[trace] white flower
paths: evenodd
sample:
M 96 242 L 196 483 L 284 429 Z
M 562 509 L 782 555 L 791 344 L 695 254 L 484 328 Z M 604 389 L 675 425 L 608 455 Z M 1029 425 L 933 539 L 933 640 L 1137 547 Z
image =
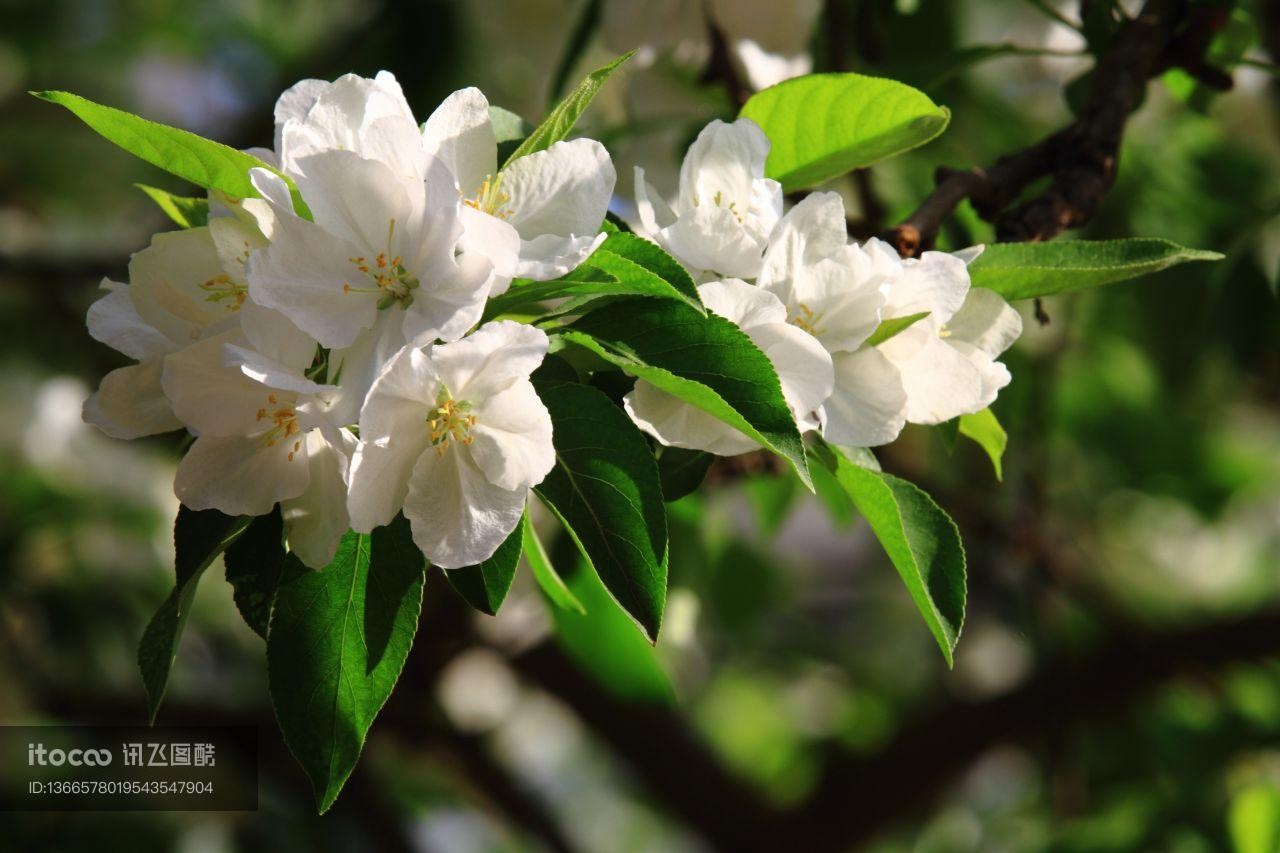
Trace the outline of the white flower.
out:
M 965 261 L 977 256 L 970 250 L 959 256 L 940 252 L 925 252 L 920 258 L 903 261 L 903 273 L 891 291 L 885 309 L 885 317 L 904 317 L 927 311 L 928 315 L 877 347 L 899 372 L 905 395 L 905 419 L 912 423 L 935 424 L 984 409 L 994 401 L 999 390 L 1010 382 L 1009 372 L 995 358 L 1010 346 L 1022 332 L 1021 317 L 997 293 L 981 288 L 971 288 Z
M 731 48 L 748 81 L 754 89 L 759 90 L 791 78 L 809 73 L 814 65 L 809 46 L 814 26 L 822 7 L 820 0 L 755 0 L 751 3 L 740 0 L 711 0 L 710 9 L 730 43 Z
M 295 181 L 314 218 L 313 222 L 294 215 L 283 180 L 264 169 L 253 169 L 252 180 L 275 213 L 268 246 L 251 255 L 247 272 L 253 301 L 281 312 L 327 348 L 350 348 L 362 331 L 374 327 L 381 314 L 395 313 L 405 341 L 458 338 L 478 321 L 489 292 L 491 267 L 482 257 L 456 254 L 461 231 L 457 199 L 449 173 L 434 159 L 427 164 L 426 180 L 405 180 L 380 160 L 366 159 L 350 151 L 333 150 L 298 158 Z
M 896 369 L 877 349 L 864 345 L 881 321 L 887 292 L 903 270 L 897 255 L 887 244 L 874 239 L 861 246 L 848 242 L 843 202 L 836 193 L 813 193 L 795 206 L 781 221 L 768 247 L 758 282 L 761 287 L 776 294 L 787 307 L 788 321 L 812 334 L 831 354 L 834 372 L 834 389 L 820 411 L 824 437 L 837 444 L 863 447 L 884 444 L 896 438 L 905 423 L 905 393 Z
M 390 521 L 402 507 L 411 524 L 414 539 L 430 561 L 448 570 L 474 564 L 489 558 L 520 521 L 530 488 L 543 480 L 554 464 L 551 420 L 528 378 L 547 353 L 548 339 L 542 330 L 512 322 L 489 323 L 461 341 L 422 348 L 407 347 L 395 356 L 377 379 L 365 402 L 360 421 L 361 441 L 353 462 L 349 506 L 353 530 L 365 532 Z
M 453 92 L 431 115 L 423 127 L 426 150 L 440 158 L 454 175 L 459 193 L 465 200 L 464 220 L 469 243 L 487 254 L 500 274 L 544 280 L 564 275 L 583 261 L 605 239 L 600 230 L 617 177 L 609 155 L 598 141 L 587 139 L 557 142 L 544 150 L 521 157 L 499 171 L 495 138 L 486 97 L 475 87 Z
M 645 182 L 643 169 L 636 167 L 635 189 L 637 206 L 642 226 L 653 239 L 701 278 L 726 277 L 752 279 L 760 272 L 762 256 L 770 236 L 782 213 L 782 191 L 780 183 L 763 177 L 770 142 L 761 129 L 749 119 L 739 119 L 730 125 L 716 119 L 706 126 L 689 149 L 681 167 L 679 193 L 674 206 L 668 207 L 656 191 Z
M 421 178 L 425 174 L 426 160 L 419 127 L 397 81 L 391 73 L 382 70 L 372 79 L 347 74 L 332 82 L 311 79 L 300 81 L 281 95 L 275 106 L 275 144 L 280 168 L 292 175 L 301 171 L 300 160 L 324 151 L 347 150 L 364 158 L 380 161 L 400 176 Z
M 816 412 L 832 391 L 833 381 L 831 358 L 818 341 L 795 325 L 787 324 L 787 310 L 774 294 L 735 278 L 701 285 L 698 289 L 704 305 L 714 313 L 736 323 L 770 359 L 780 379 L 783 396 L 795 417 L 801 432 L 816 430 L 819 424 Z M 724 456 L 735 455 L 758 449 L 759 445 L 752 439 L 701 409 L 684 402 L 639 379 L 624 399 L 625 409 L 639 427 L 665 445 L 702 450 Z
M 280 502 L 292 550 L 309 566 L 322 567 L 330 561 L 348 524 L 346 501 L 348 462 L 355 438 L 333 422 L 328 413 L 340 390 L 308 380 L 301 372 L 246 347 L 242 332 L 232 331 L 204 340 L 166 358 L 161 382 L 175 414 L 197 438 L 178 466 L 174 490 L 181 503 L 193 509 L 215 509 L 230 515 L 264 515 Z

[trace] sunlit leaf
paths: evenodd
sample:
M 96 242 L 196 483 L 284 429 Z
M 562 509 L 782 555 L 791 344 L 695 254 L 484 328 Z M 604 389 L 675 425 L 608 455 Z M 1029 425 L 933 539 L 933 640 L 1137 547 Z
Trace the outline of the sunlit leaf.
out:
M 566 139 L 572 131 L 578 120 L 611 75 L 633 55 L 633 50 L 590 73 L 552 110 L 538 127 L 534 129 L 504 162 L 504 166 L 521 157 L 546 149 L 556 142 Z

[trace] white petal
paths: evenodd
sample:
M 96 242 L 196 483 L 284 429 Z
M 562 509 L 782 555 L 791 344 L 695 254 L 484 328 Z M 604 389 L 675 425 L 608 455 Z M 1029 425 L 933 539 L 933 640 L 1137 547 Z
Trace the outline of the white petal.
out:
M 475 462 L 493 484 L 505 489 L 535 486 L 543 480 L 555 464 L 555 453 L 552 443 L 552 424 L 547 410 L 528 381 L 518 381 L 514 385 L 487 399 L 475 408 L 476 424 L 471 430 L 473 441 L 470 452 Z
M 642 380 L 638 380 L 623 401 L 625 410 L 640 429 L 651 435 L 664 445 L 700 450 L 723 456 L 732 456 L 759 449 L 760 444 L 712 415 L 669 394 Z
M 721 205 L 727 208 L 732 203 L 742 215 L 751 207 L 755 180 L 763 177 L 765 163 L 770 147 L 769 140 L 758 126 L 748 119 L 739 119 L 731 124 L 715 119 L 703 129 L 690 147 L 682 164 L 680 179 L 680 208 L 683 213 L 697 206 Z
M 823 406 L 823 437 L 830 442 L 843 446 L 870 447 L 886 444 L 896 439 L 905 424 L 907 399 L 898 369 L 876 348 L 864 348 L 856 352 L 833 354 L 835 384 L 832 394 Z
M 785 324 L 787 319 L 786 307 L 773 293 L 734 278 L 702 284 L 698 288 L 699 295 L 708 310 L 735 323 L 743 330 L 748 332 L 754 327 L 771 324 Z
M 422 176 L 423 149 L 416 122 L 394 77 L 384 71 L 375 80 L 348 74 L 321 89 L 304 117 L 288 117 L 281 126 L 279 147 L 285 169 L 291 172 L 301 167 L 301 159 L 321 152 L 343 150 L 383 163 L 400 175 Z
M 751 338 L 770 359 L 779 377 L 784 398 L 790 407 L 802 432 L 818 428 L 818 421 L 814 414 L 832 392 L 834 382 L 832 357 L 817 339 L 795 326 L 782 323 L 754 327 L 748 333 Z
M 675 222 L 677 216 L 659 193 L 646 182 L 644 168 L 635 166 L 634 188 L 637 211 L 643 227 L 650 237 L 654 237 L 663 229 Z
M 486 298 L 498 281 L 505 287 L 509 280 L 498 276 L 488 259 L 474 253 L 463 253 L 443 264 L 429 275 L 422 278 L 420 286 L 414 293 L 413 302 L 404 311 L 403 330 L 406 341 L 442 340 L 451 341 L 461 337 L 481 319 Z M 393 306 L 390 310 L 402 310 Z
M 967 266 L 973 263 L 982 254 L 986 246 L 982 244 L 978 244 L 950 253 L 955 257 L 963 261 Z
M 139 317 L 179 345 L 197 340 L 208 334 L 214 334 L 236 325 L 239 303 L 233 292 L 234 284 L 229 280 L 219 283 L 219 277 L 226 277 L 208 227 L 155 234 L 150 246 L 134 255 L 129 264 L 132 297 Z
M 198 435 L 242 436 L 260 433 L 272 423 L 260 415 L 263 410 L 269 413 L 292 405 L 294 394 L 274 391 L 243 374 L 238 367 L 226 364 L 227 344 L 242 341 L 237 333 L 228 333 L 195 344 L 165 358 L 161 383 L 177 417 Z
M 163 361 L 159 358 L 111 371 L 104 377 L 98 390 L 84 402 L 83 419 L 114 438 L 131 439 L 180 429 L 183 425 L 175 416 L 168 400 L 162 390 L 160 380 Z
M 509 278 L 516 276 L 521 254 L 521 237 L 512 225 L 505 221 L 475 208 L 464 205 L 459 214 L 464 229 L 459 245 L 464 251 L 477 253 L 487 258 L 499 275 Z
M 318 569 L 324 567 L 333 559 L 341 538 L 350 525 L 347 509 L 347 480 L 348 458 L 354 447 L 355 439 L 345 429 L 341 434 L 342 444 L 336 446 L 327 441 L 320 430 L 311 430 L 306 441 L 309 476 L 307 487 L 297 498 L 282 501 L 281 507 L 290 549 L 307 566 Z
M 288 89 L 278 98 L 274 110 L 275 136 L 274 146 L 277 153 L 282 150 L 281 135 L 285 123 L 292 119 L 298 121 L 303 121 L 320 96 L 331 84 L 327 81 L 315 79 L 304 79 Z
M 946 325 L 952 342 L 965 342 L 971 344 L 993 358 L 1007 350 L 1020 335 L 1023 329 L 1021 316 L 999 295 L 987 288 L 972 288 L 961 308 Z
M 763 262 L 758 283 L 776 293 L 787 305 L 805 297 L 792 293 L 794 280 L 799 270 L 825 259 L 840 256 L 848 243 L 846 220 L 843 201 L 837 192 L 812 193 L 800 201 L 782 218 L 770 240 Z
M 306 448 L 301 436 L 270 445 L 260 437 L 233 436 L 229 437 L 199 436 L 178 465 L 174 486 L 175 493 L 181 502 L 192 509 L 216 509 L 229 515 L 262 515 L 270 512 L 277 502 L 296 497 L 307 488 L 309 473 Z
M 303 173 L 294 178 L 313 215 L 314 222 L 323 229 L 361 248 L 360 254 L 373 257 L 379 250 L 401 255 L 400 245 L 411 238 L 413 218 L 409 188 L 415 185 L 400 178 L 385 164 L 361 157 L 349 151 L 330 151 L 304 158 L 298 162 Z M 393 219 L 400 234 L 394 234 L 391 225 Z
M 228 342 L 224 347 L 223 356 L 224 364 L 229 367 L 238 368 L 243 375 L 266 388 L 308 394 L 331 394 L 336 392 L 337 388 L 321 385 L 305 377 L 300 369 L 282 363 L 254 349 Z
M 603 232 L 591 236 L 565 237 L 549 234 L 541 235 L 531 240 L 520 241 L 520 260 L 515 271 L 516 276 L 541 281 L 557 278 L 573 270 L 589 257 L 607 237 Z
M 529 376 L 542 362 L 548 349 L 548 338 L 541 329 L 512 321 L 489 322 L 462 340 L 433 347 L 430 355 L 442 382 L 455 399 L 465 400 L 477 405 Z
M 560 141 L 541 151 L 519 158 L 503 170 L 501 189 L 509 198 L 503 205 L 512 211 L 507 219 L 526 241 L 548 234 L 564 237 L 594 237 L 599 231 L 610 201 L 616 180 L 616 172 L 607 151 L 599 142 L 589 139 L 576 139 L 571 141 Z
M 172 350 L 175 345 L 166 336 L 142 320 L 137 311 L 127 285 L 103 279 L 102 287 L 110 292 L 93 303 L 88 310 L 86 320 L 89 333 L 93 338 L 136 360 L 141 361 L 160 357 Z
M 414 469 L 404 507 L 415 542 L 432 563 L 446 569 L 460 568 L 478 563 L 490 557 L 518 524 L 524 511 L 528 488 L 506 490 L 491 483 L 461 447 L 453 447 L 438 457 L 434 452 L 423 453 Z
M 995 360 L 988 354 L 962 341 L 951 341 L 952 346 L 965 355 L 979 372 L 981 379 L 981 389 L 970 410 L 961 414 L 975 413 L 990 405 L 996 400 L 999 391 L 1011 382 L 1011 374 L 1005 365 Z
M 886 303 L 886 317 L 900 317 L 927 311 L 930 315 L 922 321 L 935 328 L 948 321 L 963 303 L 970 287 L 970 282 L 966 266 L 962 260 L 946 253 L 930 251 L 923 254 L 920 258 L 903 260 L 903 274 L 894 282 Z
M 467 197 L 475 196 L 483 180 L 497 174 L 497 151 L 494 133 L 490 119 L 488 101 L 479 89 L 472 87 L 456 91 L 447 97 L 425 122 L 423 136 L 426 151 L 442 159 L 453 174 L 463 195 Z
M 282 313 L 259 305 L 249 298 L 242 306 L 239 313 L 243 332 L 254 349 L 286 365 L 302 370 L 310 367 L 316 355 L 317 341 L 299 328 Z
M 280 217 L 271 245 L 252 255 L 249 265 L 249 291 L 251 299 L 261 306 L 279 311 L 300 329 L 327 347 L 340 348 L 351 345 L 361 330 L 373 324 L 377 310 L 378 293 L 348 292 L 346 287 L 368 289 L 375 285 L 349 260 L 354 257 L 368 257 L 367 250 L 334 235 L 318 225 L 296 217 Z
M 429 358 L 418 348 L 405 348 L 390 361 L 373 385 L 365 402 L 360 421 L 361 440 L 352 462 L 348 505 L 353 529 L 364 533 L 391 520 L 404 503 L 410 477 L 417 459 L 423 455 L 432 455 L 427 418 L 439 388 L 436 372 Z
M 955 347 L 938 338 L 931 338 L 930 342 L 909 359 L 895 362 L 902 376 L 903 387 L 907 395 L 907 418 L 911 423 L 930 424 L 941 423 L 962 414 L 976 412 L 982 408 L 983 386 L 982 374 L 974 363 Z
M 340 384 L 340 399 L 331 414 L 335 422 L 344 425 L 358 422 L 364 401 L 373 383 L 391 360 L 406 344 L 403 328 L 405 312 L 397 310 L 379 311 L 374 326 L 361 332 L 351 347 L 330 351 L 327 381 Z
M 659 241 L 676 257 L 694 270 L 709 270 L 726 277 L 753 278 L 758 274 L 765 244 L 754 238 L 731 211 L 726 208 L 713 205 L 704 205 L 681 214 L 677 221 L 658 235 Z

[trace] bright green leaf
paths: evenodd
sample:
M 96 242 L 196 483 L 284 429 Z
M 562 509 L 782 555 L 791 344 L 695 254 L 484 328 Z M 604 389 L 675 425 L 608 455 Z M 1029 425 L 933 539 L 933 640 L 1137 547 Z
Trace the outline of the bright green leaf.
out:
M 912 598 L 938 643 L 949 666 L 963 625 L 966 593 L 966 569 L 964 552 L 956 525 L 928 495 L 912 483 L 885 473 L 878 473 L 854 464 L 829 445 L 821 445 L 816 451 L 869 524 L 905 583 Z
M 527 512 L 522 520 L 521 528 L 524 556 L 538 584 L 549 601 L 557 607 L 579 614 L 586 614 L 585 608 L 568 587 L 551 562 L 536 533 Z
M 265 639 L 267 635 L 273 598 L 287 555 L 283 542 L 283 520 L 277 508 L 270 514 L 254 518 L 240 537 L 227 548 L 224 557 L 226 579 L 232 585 L 235 604 L 245 622 L 256 634 Z
M 186 131 L 150 121 L 124 111 L 98 104 L 67 91 L 31 92 L 36 97 L 65 107 L 106 139 L 147 162 L 206 189 L 217 189 L 236 199 L 259 196 L 250 181 L 249 173 L 252 168 L 271 168 L 257 157 Z M 292 183 L 286 178 L 293 193 L 295 206 L 301 215 L 310 215 Z
M 612 595 L 653 640 L 657 636 L 665 603 L 667 575 L 667 538 L 665 512 L 657 468 L 646 439 L 626 414 L 599 391 L 586 385 L 543 381 L 534 385 L 552 418 L 556 465 L 535 492 L 559 516 Z
M 369 727 L 394 688 L 412 644 L 421 607 L 425 560 L 413 541 L 403 516 L 370 534 L 346 533 L 331 564 L 316 572 L 290 557 L 277 592 L 267 641 L 268 681 L 277 720 L 288 746 L 311 779 L 321 814 L 332 805 L 359 757 Z
M 201 226 L 207 224 L 209 206 L 206 198 L 176 196 L 161 189 L 142 184 L 134 184 L 153 200 L 169 218 L 184 229 Z
M 1280 791 L 1275 786 L 1263 783 L 1246 788 L 1232 799 L 1228 814 L 1228 827 L 1234 853 L 1274 853 L 1280 849 Z
M 689 306 L 672 300 L 632 298 L 616 301 L 581 318 L 558 333 L 569 341 L 588 349 L 632 375 L 711 414 L 788 460 L 806 486 L 812 488 L 801 437 L 771 362 L 735 324 L 714 314 L 702 315 Z
M 766 166 L 766 175 L 781 182 L 787 192 L 813 186 L 916 147 L 936 138 L 948 125 L 949 112 L 912 87 L 891 80 L 850 73 L 811 74 L 788 80 L 754 94 L 743 107 L 740 115 L 756 122 L 771 140 L 771 149 Z
M 522 549 L 522 528 L 519 524 L 516 529 L 507 537 L 490 558 L 476 565 L 445 571 L 446 577 L 457 592 L 474 608 L 488 615 L 496 615 L 512 584 Z
M 1007 300 L 1024 299 L 1086 289 L 1147 275 L 1184 262 L 1219 260 L 1224 256 L 1216 252 L 1185 248 L 1164 239 L 1123 239 L 1104 241 L 1069 241 L 1034 243 L 999 243 L 987 246 L 983 253 L 968 267 L 973 286 L 991 289 Z
M 519 158 L 546 149 L 556 142 L 566 139 L 572 131 L 578 120 L 607 80 L 619 67 L 633 55 L 632 50 L 587 75 L 572 92 L 563 99 L 503 163 L 504 167 Z
M 925 311 L 901 317 L 886 319 L 882 321 L 865 342 L 869 346 L 874 346 L 885 342 L 908 328 L 928 315 L 931 312 Z
M 610 234 L 598 249 L 584 262 L 583 266 L 603 271 L 617 280 L 621 286 L 638 295 L 649 295 L 681 299 L 702 313 L 706 313 L 694 282 L 682 265 L 657 245 L 637 235 L 620 231 Z
M 174 589 L 146 626 L 139 645 L 137 659 L 147 695 L 149 719 L 154 722 L 164 694 L 181 635 L 188 617 L 200 577 L 207 568 L 249 525 L 252 518 L 227 516 L 215 510 L 194 511 L 182 505 L 175 521 L 174 533 L 176 584 Z
M 958 419 L 959 433 L 972 439 L 986 452 L 992 463 L 997 480 L 1002 480 L 1002 457 L 1008 442 L 1007 434 L 993 413 L 988 407 L 977 413 L 963 415 Z

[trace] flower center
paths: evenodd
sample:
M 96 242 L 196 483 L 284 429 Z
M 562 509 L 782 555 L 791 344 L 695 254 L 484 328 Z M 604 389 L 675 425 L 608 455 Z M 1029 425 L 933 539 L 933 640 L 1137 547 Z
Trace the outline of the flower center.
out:
M 429 437 L 437 457 L 442 457 L 451 444 L 459 443 L 470 446 L 473 442 L 472 429 L 476 424 L 476 416 L 471 413 L 471 403 L 464 400 L 454 400 L 446 389 L 442 389 L 437 398 L 436 405 L 428 414 Z
M 273 447 L 280 441 L 293 439 L 293 445 L 288 455 L 288 461 L 293 461 L 295 455 L 301 448 L 301 438 L 294 438 L 300 434 L 300 428 L 297 422 L 295 409 L 288 405 L 281 406 L 275 394 L 267 394 L 267 406 L 257 409 L 256 420 L 260 422 L 270 420 L 272 424 L 262 435 L 264 446 Z
M 720 207 L 729 211 L 741 225 L 745 223 L 744 216 L 736 209 L 736 202 L 730 201 L 726 203 L 723 191 L 717 190 L 712 198 L 712 202 L 716 207 Z M 700 199 L 695 196 L 694 202 L 695 206 L 700 205 Z
M 214 303 L 226 303 L 227 310 L 235 312 L 241 307 L 247 297 L 248 288 L 246 284 L 234 280 L 226 274 L 220 274 L 198 285 L 206 294 L 205 300 Z
M 348 260 L 362 276 L 372 283 L 373 287 L 356 287 L 345 281 L 343 287 L 344 293 L 373 293 L 379 296 L 377 307 L 382 310 L 398 303 L 403 308 L 409 307 L 414 299 L 412 291 L 419 287 L 419 280 L 408 272 L 403 265 L 401 256 L 392 254 L 391 248 L 396 220 L 390 219 L 386 249 L 371 259 L 361 256 L 349 256 Z
M 788 322 L 815 336 L 820 334 L 819 325 L 824 317 L 824 313 L 815 313 L 810 307 L 803 303 L 799 303 L 797 309 L 793 312 L 789 313 Z
M 497 176 L 487 175 L 475 197 L 463 199 L 463 203 L 472 208 L 504 220 L 513 214 L 514 210 L 506 206 L 510 201 L 509 194 L 502 192 L 501 187 L 503 177 L 500 171 Z

